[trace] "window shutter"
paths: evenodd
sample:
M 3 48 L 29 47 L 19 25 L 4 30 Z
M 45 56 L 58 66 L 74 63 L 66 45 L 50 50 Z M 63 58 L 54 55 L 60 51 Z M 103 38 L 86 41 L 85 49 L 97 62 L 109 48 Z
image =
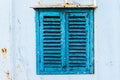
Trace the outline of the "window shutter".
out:
M 70 9 L 66 8 L 68 9 L 58 9 L 60 10 L 54 9 L 37 9 L 36 12 L 36 44 L 37 62 L 37 74 L 86 74 L 93 73 L 93 66 L 94 68 L 93 61 L 94 61 L 93 54 L 93 10 L 89 9 Z
M 41 60 L 40 62 L 41 64 L 40 69 L 40 73 L 58 73 L 62 72 L 64 64 L 64 53 L 63 49 L 64 45 L 63 46 L 64 42 L 63 44 L 64 40 L 63 42 L 64 38 L 64 35 L 62 35 L 63 31 L 64 30 L 62 30 L 64 26 L 61 24 L 63 24 L 63 20 L 65 19 L 62 19 L 63 17 L 61 13 L 59 12 L 41 12 L 40 15 L 40 44 L 41 42 L 40 47 L 41 45 L 40 49 L 41 47 L 40 52 L 40 56 Z
M 67 61 L 68 59 L 67 63 L 68 63 L 67 67 L 68 65 L 68 69 L 70 72 L 77 73 L 87 73 L 89 70 L 89 27 L 91 26 L 88 26 L 89 20 L 88 21 L 89 17 L 89 13 L 81 12 L 69 12 L 67 17 L 68 19 L 68 35 L 67 33 L 68 37 L 68 56 Z

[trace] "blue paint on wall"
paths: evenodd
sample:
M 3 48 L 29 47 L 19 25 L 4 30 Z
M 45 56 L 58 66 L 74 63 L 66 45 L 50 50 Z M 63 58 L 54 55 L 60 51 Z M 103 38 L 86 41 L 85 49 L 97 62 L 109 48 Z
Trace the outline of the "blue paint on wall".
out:
M 37 56 L 36 54 L 37 62 L 36 60 L 37 68 L 37 74 L 89 74 L 94 72 L 94 66 L 93 59 L 94 61 L 93 52 L 93 37 L 94 39 L 93 30 L 93 9 L 77 9 L 79 8 L 73 9 L 68 8 L 64 9 L 36 9 L 36 48 Z

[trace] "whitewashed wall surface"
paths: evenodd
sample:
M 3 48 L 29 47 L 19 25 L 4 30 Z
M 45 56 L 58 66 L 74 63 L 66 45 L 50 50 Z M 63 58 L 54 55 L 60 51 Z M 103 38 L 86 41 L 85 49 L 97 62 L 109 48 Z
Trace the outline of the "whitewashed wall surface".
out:
M 95 31 L 95 59 L 95 73 L 90 75 L 36 75 L 36 63 L 35 42 L 35 19 L 34 21 L 35 12 L 31 7 L 38 4 L 39 0 L 0 0 L 0 80 L 120 80 L 120 0 L 97 0 L 97 7 L 95 10 L 95 27 L 94 25 Z M 65 0 L 41 0 L 41 4 L 48 5 L 59 4 L 63 4 Z M 69 2 L 76 4 L 91 5 L 94 3 L 93 0 L 72 0 Z

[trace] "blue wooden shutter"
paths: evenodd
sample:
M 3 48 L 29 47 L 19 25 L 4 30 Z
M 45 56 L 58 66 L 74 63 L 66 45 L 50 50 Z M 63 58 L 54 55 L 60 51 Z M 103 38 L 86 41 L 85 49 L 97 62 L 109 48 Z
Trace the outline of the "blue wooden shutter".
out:
M 37 62 L 37 74 L 84 74 L 82 73 L 86 74 L 93 73 L 93 31 L 93 10 L 87 9 L 63 9 L 59 10 L 55 9 L 49 9 L 41 11 L 38 9 L 36 12 L 36 22 L 37 30 L 36 38 Z
M 41 74 L 52 73 L 59 73 L 63 71 L 64 67 L 64 50 L 63 52 L 64 48 L 64 29 L 63 31 L 64 27 L 64 21 L 63 23 L 64 19 L 62 13 L 58 12 L 41 12 L 40 15 L 40 56 L 38 57 L 42 58 L 40 60 L 40 64 L 39 68 L 40 68 L 38 72 L 43 73 Z
M 68 41 L 66 47 L 68 44 L 67 54 L 68 52 L 67 56 L 68 54 L 67 62 L 67 66 L 69 73 L 89 73 L 90 69 L 89 67 L 90 57 L 89 58 L 90 50 L 89 52 L 90 48 L 90 28 L 89 30 L 90 26 L 90 19 L 89 21 L 90 17 L 90 13 L 89 11 L 87 12 L 76 12 L 72 11 L 74 12 L 69 12 L 67 16 L 68 22 L 68 28 L 67 32 L 68 31 L 66 35 L 68 36 Z

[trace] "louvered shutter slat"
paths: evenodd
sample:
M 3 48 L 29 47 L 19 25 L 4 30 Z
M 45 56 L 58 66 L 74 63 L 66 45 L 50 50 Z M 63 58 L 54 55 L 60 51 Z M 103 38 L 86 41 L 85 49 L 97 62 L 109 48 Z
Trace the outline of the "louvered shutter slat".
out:
M 87 26 L 88 28 L 87 23 L 88 25 L 86 17 L 87 15 L 86 13 L 82 14 L 84 13 L 78 13 L 74 12 L 76 13 L 68 13 L 68 35 L 69 39 L 68 43 L 69 47 L 68 45 L 69 49 L 68 50 L 69 57 L 68 62 L 69 66 L 68 67 L 70 72 L 78 73 L 82 73 L 86 72 L 87 68 L 87 61 L 88 63 L 87 55 L 88 53 L 87 48 L 89 40 L 88 41 L 88 37 Z
M 40 28 L 42 28 L 42 36 L 41 34 L 42 38 L 42 47 L 43 45 L 42 49 L 43 48 L 41 52 L 42 56 L 41 58 L 42 60 L 42 65 L 40 65 L 44 68 L 41 71 L 41 73 L 48 73 L 46 72 L 50 73 L 49 72 L 51 73 L 58 72 L 62 71 L 62 64 L 63 66 L 62 58 L 63 58 L 62 54 L 61 50 L 62 52 L 62 40 L 61 42 L 62 38 L 62 31 L 61 22 L 62 24 L 61 18 L 62 18 L 60 13 L 58 12 L 44 12 L 40 14 L 41 16 L 41 24 Z
M 58 9 L 60 10 L 54 9 L 38 9 L 36 15 L 37 18 L 36 23 L 36 33 L 37 31 L 36 38 L 36 44 L 37 62 L 37 74 L 83 74 L 93 73 L 93 10 L 89 9 L 72 9 L 66 8 L 68 9 Z M 39 19 L 38 17 L 39 15 Z

